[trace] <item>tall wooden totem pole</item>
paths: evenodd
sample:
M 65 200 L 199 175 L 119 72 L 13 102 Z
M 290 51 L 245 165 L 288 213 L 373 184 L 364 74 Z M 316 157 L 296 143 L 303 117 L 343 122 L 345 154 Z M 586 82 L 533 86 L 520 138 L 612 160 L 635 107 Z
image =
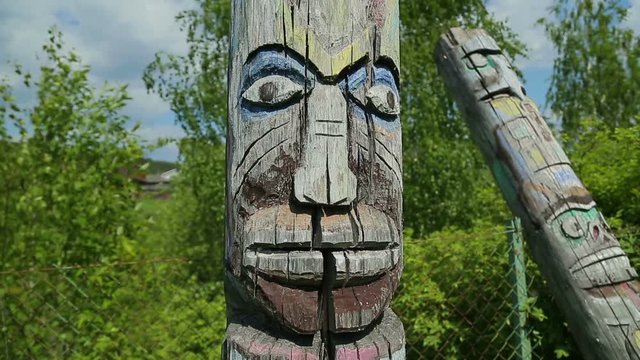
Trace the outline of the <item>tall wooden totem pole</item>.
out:
M 522 218 L 531 251 L 566 319 L 584 358 L 601 360 L 620 359 L 640 359 L 640 285 L 637 274 L 592 198 L 572 169 L 570 161 L 554 138 L 536 106 L 527 96 L 523 86 L 496 42 L 482 30 L 467 30 L 457 28 L 444 35 L 435 54 L 443 77 L 472 131 L 472 136 L 483 154 L 512 211 Z
M 234 0 L 230 47 L 227 181 L 226 288 L 228 326 L 223 355 L 228 359 L 404 359 L 404 331 L 398 318 L 388 307 L 402 272 L 402 169 L 398 82 L 399 68 L 399 17 L 397 0 Z

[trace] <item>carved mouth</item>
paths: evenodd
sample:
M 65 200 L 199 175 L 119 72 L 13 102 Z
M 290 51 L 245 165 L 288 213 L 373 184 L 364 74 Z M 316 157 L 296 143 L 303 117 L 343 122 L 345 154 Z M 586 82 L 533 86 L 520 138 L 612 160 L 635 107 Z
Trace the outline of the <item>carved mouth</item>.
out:
M 245 272 L 249 277 L 261 276 L 266 279 L 288 286 L 303 286 L 319 289 L 326 280 L 325 272 L 330 271 L 334 288 L 357 284 L 365 284 L 379 278 L 397 265 L 400 259 L 400 242 L 395 223 L 383 212 L 368 206 L 360 206 L 345 213 L 323 214 L 316 212 L 316 216 L 302 212 L 295 213 L 287 206 L 279 206 L 261 210 L 250 218 L 245 229 L 245 248 L 242 261 Z M 327 259 L 331 265 L 331 269 L 326 269 Z
M 259 210 L 246 220 L 243 236 L 242 270 L 247 288 L 264 308 L 283 324 L 298 333 L 311 334 L 323 329 L 336 333 L 360 331 L 377 319 L 388 305 L 397 287 L 402 268 L 401 226 L 385 213 L 370 206 L 360 205 L 347 209 L 336 209 L 318 208 L 307 212 L 287 204 Z
M 249 276 L 260 276 L 281 284 L 291 286 L 305 286 L 319 289 L 322 285 L 324 276 L 324 256 L 332 256 L 331 263 L 335 265 L 334 269 L 335 277 L 333 288 L 356 285 L 367 284 L 379 278 L 387 272 L 396 267 L 400 260 L 400 249 L 398 245 L 392 248 L 381 250 L 355 250 L 324 252 L 311 250 L 307 251 L 266 251 L 246 250 L 244 256 L 244 266 Z

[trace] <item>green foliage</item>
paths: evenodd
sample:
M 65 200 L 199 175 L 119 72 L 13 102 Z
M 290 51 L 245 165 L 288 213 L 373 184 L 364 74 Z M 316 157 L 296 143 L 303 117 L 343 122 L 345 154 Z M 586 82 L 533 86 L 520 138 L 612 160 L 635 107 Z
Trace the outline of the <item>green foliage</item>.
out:
M 74 52 L 63 54 L 61 34 L 52 28 L 49 41 L 43 48 L 47 63 L 41 67 L 39 79 L 35 81 L 17 65 L 15 71 L 29 90 L 35 90 L 38 102 L 32 107 L 20 105 L 10 94 L 10 88 L 5 85 L 1 87 L 0 114 L 3 120 L 0 142 L 8 151 L 2 151 L 0 182 L 0 218 L 2 222 L 2 267 L 23 267 L 46 264 L 79 264 L 130 256 L 131 246 L 138 225 L 134 219 L 135 196 L 136 190 L 127 175 L 141 157 L 143 149 L 137 138 L 127 127 L 128 118 L 119 113 L 129 99 L 125 86 L 116 87 L 106 84 L 100 89 L 95 89 L 89 82 L 90 68 L 82 64 Z
M 513 327 L 511 323 L 513 286 L 509 279 L 512 269 L 509 260 L 509 247 L 504 226 L 494 225 L 484 223 L 467 230 L 447 229 L 430 234 L 427 238 L 415 239 L 410 234 L 404 239 L 405 266 L 401 284 L 392 306 L 402 319 L 406 330 L 408 357 L 439 358 L 454 359 L 461 358 L 476 359 L 490 357 L 510 357 L 514 344 Z M 527 262 L 527 276 L 530 290 L 527 308 L 527 320 L 535 353 L 542 358 L 553 358 L 555 350 L 573 347 L 567 331 L 536 267 L 532 262 Z
M 180 252 L 188 256 L 205 256 L 212 260 L 193 267 L 200 280 L 222 279 L 224 239 L 224 222 L 225 200 L 224 189 L 225 175 L 225 157 L 224 138 L 226 130 L 227 95 L 226 82 L 228 51 L 228 30 L 230 26 L 230 0 L 198 0 L 195 9 L 180 12 L 176 19 L 186 36 L 188 52 L 185 56 L 162 53 L 156 54 L 155 60 L 146 67 L 143 78 L 148 89 L 153 91 L 170 104 L 179 124 L 185 132 L 187 138 L 179 143 L 181 158 L 180 175 L 174 187 L 174 225 L 170 231 L 170 235 Z
M 209 214 L 200 209 L 168 205 L 139 197 L 139 191 L 128 178 L 139 170 L 143 151 L 136 136 L 127 127 L 129 119 L 120 113 L 129 99 L 125 87 L 106 86 L 95 90 L 89 81 L 90 71 L 74 53 L 64 53 L 60 32 L 51 29 L 49 42 L 43 48 L 47 60 L 37 81 L 19 67 L 15 69 L 28 89 L 37 90 L 37 103 L 31 108 L 19 104 L 6 83 L 0 83 L 0 115 L 3 121 L 0 127 L 0 239 L 1 243 L 0 284 L 0 353 L 5 358 L 137 359 L 219 357 L 225 327 L 223 285 L 218 281 L 202 282 L 200 274 L 194 274 L 190 268 L 206 269 L 221 268 L 209 253 L 205 262 L 195 264 L 175 261 L 146 263 L 144 258 L 202 254 L 177 241 L 180 230 L 189 230 L 188 220 L 196 214 Z M 221 233 L 222 219 L 217 217 L 212 228 Z M 212 174 L 222 187 L 222 172 Z M 39 270 L 15 271 L 33 267 Z
M 224 298 L 221 281 L 202 284 L 189 274 L 184 264 L 160 263 L 152 266 L 109 266 L 85 269 L 60 269 L 47 273 L 32 273 L 3 276 L 3 285 L 12 284 L 0 287 L 0 296 L 3 300 L 2 313 L 13 321 L 3 325 L 0 353 L 8 359 L 30 358 L 109 359 L 169 359 L 173 358 L 196 359 L 205 358 L 220 359 L 220 350 L 226 327 Z
M 481 217 L 501 221 L 506 217 L 505 208 L 492 179 L 478 152 L 469 140 L 467 128 L 455 110 L 437 71 L 433 54 L 439 37 L 454 26 L 485 27 L 512 56 L 523 53 L 523 46 L 505 25 L 491 18 L 481 1 L 469 0 L 445 1 L 401 1 L 401 82 L 403 137 L 404 193 L 405 225 L 413 229 L 418 236 L 449 226 L 469 227 Z
M 640 126 L 636 125 L 628 128 L 618 128 L 611 131 L 600 121 L 586 121 L 582 124 L 582 130 L 575 147 L 571 154 L 576 170 L 587 187 L 593 194 L 601 210 L 609 216 L 618 218 L 629 224 L 640 226 Z
M 640 41 L 633 31 L 620 26 L 626 18 L 628 10 L 625 2 L 618 0 L 582 0 L 576 1 L 556 0 L 550 12 L 553 17 L 538 20 L 544 26 L 548 36 L 556 48 L 558 55 L 554 62 L 551 84 L 547 94 L 547 99 L 552 111 L 562 120 L 562 130 L 566 133 L 569 144 L 573 144 L 580 130 L 580 123 L 585 118 L 596 118 L 609 128 L 626 127 L 632 125 L 634 116 L 640 113 L 640 103 L 636 100 L 640 94 Z
M 226 124 L 227 95 L 226 82 L 228 50 L 228 30 L 230 26 L 231 5 L 229 0 L 197 0 L 195 9 L 182 11 L 175 18 L 185 36 L 188 49 L 187 55 L 182 56 L 164 53 L 157 53 L 153 62 L 148 65 L 143 74 L 143 79 L 148 89 L 157 93 L 161 98 L 169 103 L 177 118 L 177 122 L 183 129 L 187 137 L 202 139 L 215 143 L 220 143 L 225 134 Z
M 169 214 L 162 222 L 165 229 L 161 235 L 170 239 L 170 246 L 166 253 L 208 260 L 193 265 L 192 269 L 201 281 L 222 280 L 223 273 L 225 197 L 224 192 L 225 180 L 225 150 L 223 145 L 211 143 L 201 139 L 186 139 L 180 144 L 181 154 L 185 159 L 180 168 L 180 174 L 175 183 L 172 201 L 168 208 Z
M 528 306 L 529 322 L 531 329 L 530 339 L 534 345 L 534 352 L 542 359 L 565 358 L 578 360 L 583 358 L 577 353 L 577 349 L 563 316 L 556 304 L 553 297 L 548 288 L 547 282 L 543 278 L 537 266 L 532 262 L 527 265 L 527 277 L 529 281 L 529 302 Z

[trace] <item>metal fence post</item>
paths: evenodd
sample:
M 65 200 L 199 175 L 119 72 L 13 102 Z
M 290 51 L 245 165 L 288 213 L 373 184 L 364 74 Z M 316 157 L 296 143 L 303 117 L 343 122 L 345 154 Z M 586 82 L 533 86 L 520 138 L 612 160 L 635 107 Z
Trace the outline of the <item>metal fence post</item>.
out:
M 515 334 L 514 338 L 514 345 L 516 352 L 516 358 L 520 360 L 530 360 L 532 356 L 531 346 L 526 325 L 526 312 L 527 290 L 526 273 L 523 241 L 521 233 L 521 222 L 519 218 L 514 218 L 507 223 L 509 247 L 509 258 L 511 270 L 510 275 L 513 290 L 512 295 L 512 301 L 513 311 L 511 320 Z

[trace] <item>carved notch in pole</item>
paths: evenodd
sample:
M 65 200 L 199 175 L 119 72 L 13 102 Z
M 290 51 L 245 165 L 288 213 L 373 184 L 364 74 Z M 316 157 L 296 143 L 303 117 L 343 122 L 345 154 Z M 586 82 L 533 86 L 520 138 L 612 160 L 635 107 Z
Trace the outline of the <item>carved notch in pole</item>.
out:
M 482 152 L 511 210 L 522 219 L 531 251 L 566 319 L 583 356 L 588 359 L 640 359 L 640 285 L 637 274 L 589 193 L 574 172 L 569 160 L 552 134 L 533 101 L 527 97 L 523 86 L 506 57 L 493 39 L 482 30 L 468 30 L 455 28 L 441 38 L 436 53 L 436 61 L 447 86 L 471 129 L 472 137 Z
M 281 358 L 286 359 L 404 359 L 404 332 L 399 319 L 388 307 L 402 272 L 402 167 L 398 85 L 399 69 L 399 20 L 397 0 L 328 1 L 310 0 L 234 0 L 230 47 L 227 179 L 227 218 L 225 272 L 228 325 L 224 356 L 229 359 Z

